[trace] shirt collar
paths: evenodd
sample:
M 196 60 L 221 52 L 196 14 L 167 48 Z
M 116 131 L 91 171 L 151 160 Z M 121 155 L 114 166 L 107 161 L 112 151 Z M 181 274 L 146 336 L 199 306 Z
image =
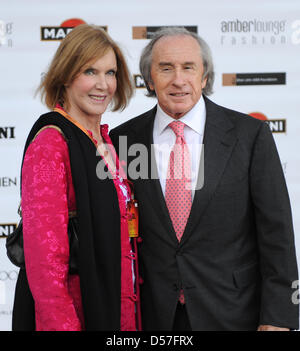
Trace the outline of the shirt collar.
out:
M 189 127 L 199 134 L 203 134 L 206 115 L 206 111 L 204 99 L 202 95 L 198 101 L 191 110 L 187 112 L 184 116 L 180 118 L 180 121 L 184 123 Z M 157 132 L 159 136 L 170 123 L 174 121 L 174 119 L 165 113 L 162 109 L 158 102 L 157 107 L 156 117 Z

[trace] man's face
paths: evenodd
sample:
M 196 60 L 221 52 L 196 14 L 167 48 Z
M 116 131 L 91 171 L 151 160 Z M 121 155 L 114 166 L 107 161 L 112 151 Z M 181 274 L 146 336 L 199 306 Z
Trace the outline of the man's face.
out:
M 200 47 L 197 41 L 192 37 L 184 35 L 178 35 L 180 36 L 163 37 L 156 42 L 153 48 L 152 55 L 151 75 L 152 81 L 148 83 L 151 90 L 155 90 L 159 104 L 165 113 L 176 119 L 180 118 L 193 108 L 201 97 L 202 91 L 206 84 L 206 79 L 203 80 L 203 72 L 204 70 L 201 56 Z

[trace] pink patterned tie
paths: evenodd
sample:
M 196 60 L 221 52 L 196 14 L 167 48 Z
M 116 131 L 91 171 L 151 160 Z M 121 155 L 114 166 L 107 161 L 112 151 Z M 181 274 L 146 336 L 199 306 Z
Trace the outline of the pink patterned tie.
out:
M 176 141 L 170 155 L 167 178 L 166 180 L 165 199 L 169 212 L 170 216 L 178 241 L 180 241 L 184 231 L 190 212 L 192 204 L 192 196 L 190 183 L 191 175 L 191 171 L 190 156 L 188 148 L 184 138 L 184 130 L 185 124 L 179 121 L 174 121 L 168 125 L 172 129 L 176 136 Z M 185 303 L 184 299 L 183 290 L 181 290 L 179 300 L 183 304 Z

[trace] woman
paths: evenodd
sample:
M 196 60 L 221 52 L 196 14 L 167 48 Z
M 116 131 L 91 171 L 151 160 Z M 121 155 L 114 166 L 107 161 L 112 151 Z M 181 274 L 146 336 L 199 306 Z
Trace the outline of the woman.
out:
M 136 311 L 139 318 L 138 286 L 134 286 L 133 281 L 138 282 L 137 271 L 133 272 L 133 263 L 137 255 L 132 251 L 128 233 L 128 207 L 132 195 L 128 183 L 124 178 L 107 132 L 107 125 L 100 125 L 102 115 L 112 102 L 114 111 L 125 108 L 133 92 L 126 63 L 120 50 L 111 38 L 99 27 L 83 24 L 73 29 L 61 43 L 39 88 L 47 106 L 53 111 L 41 116 L 32 128 L 26 143 L 22 168 L 22 206 L 24 249 L 26 271 L 21 269 L 16 289 L 13 317 L 13 330 L 29 329 L 30 319 L 34 322 L 36 330 L 140 330 L 140 318 L 136 324 Z M 72 275 L 69 269 L 69 242 L 67 230 L 70 213 L 75 211 L 78 221 L 79 250 L 78 255 L 78 273 Z M 97 177 L 96 170 L 98 163 L 104 161 L 109 177 Z M 34 301 L 34 318 L 30 309 L 31 293 Z

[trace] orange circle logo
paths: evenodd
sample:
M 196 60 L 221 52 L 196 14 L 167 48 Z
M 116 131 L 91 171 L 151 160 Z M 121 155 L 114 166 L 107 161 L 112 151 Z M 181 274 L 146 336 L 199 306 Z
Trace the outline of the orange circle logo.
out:
M 251 112 L 253 113 L 249 113 L 249 115 L 257 119 L 262 120 L 268 120 L 268 119 L 263 113 L 257 112 Z
M 73 18 L 71 19 L 65 20 L 65 21 L 61 23 L 61 27 L 75 27 L 81 24 L 86 24 L 86 22 L 81 19 L 77 18 Z

